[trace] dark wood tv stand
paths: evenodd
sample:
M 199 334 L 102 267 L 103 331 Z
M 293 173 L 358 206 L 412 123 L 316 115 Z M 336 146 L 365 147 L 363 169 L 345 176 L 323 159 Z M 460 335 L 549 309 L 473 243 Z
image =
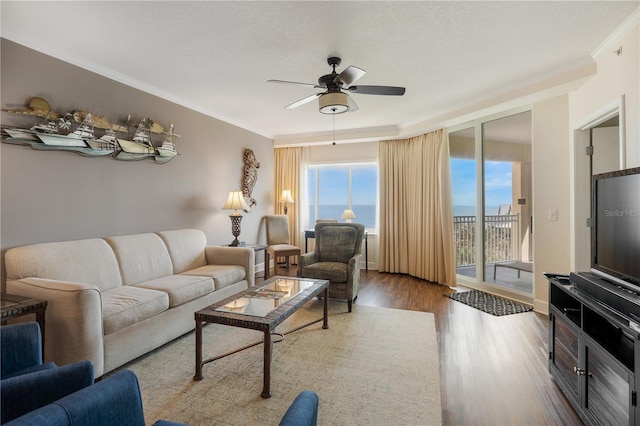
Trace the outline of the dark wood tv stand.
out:
M 549 372 L 585 424 L 640 425 L 640 412 L 638 408 L 635 372 L 640 370 L 640 321 L 617 311 L 585 291 L 580 290 L 573 281 L 574 277 L 546 274 L 549 281 Z M 593 278 L 593 284 L 599 286 L 598 278 Z
M 550 284 L 549 302 L 549 372 L 581 418 L 587 424 L 626 425 L 640 425 L 640 419 L 637 400 L 637 386 L 635 380 L 635 372 L 640 370 L 640 322 L 612 308 L 590 294 L 581 290 L 568 277 L 546 274 Z M 599 285 L 597 278 L 593 278 L 595 286 Z

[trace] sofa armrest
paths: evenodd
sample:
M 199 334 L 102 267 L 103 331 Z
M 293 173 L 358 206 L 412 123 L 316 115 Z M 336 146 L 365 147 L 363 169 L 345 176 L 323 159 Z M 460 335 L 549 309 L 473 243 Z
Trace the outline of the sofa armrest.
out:
M 51 403 L 70 394 L 93 384 L 94 379 L 93 368 L 90 362 L 85 361 L 60 367 L 26 374 L 2 380 L 1 384 L 2 390 L 0 394 L 1 402 L 1 418 L 0 422 L 4 423 Z
M 249 287 L 255 286 L 255 255 L 254 250 L 248 247 L 237 247 L 215 246 L 205 246 L 205 253 L 207 264 L 214 265 L 240 265 L 244 267 L 246 272 L 246 277 Z
M 97 287 L 87 284 L 31 277 L 18 280 L 7 280 L 7 293 L 38 299 L 47 300 L 47 307 L 45 313 L 46 322 L 44 360 L 54 362 L 59 365 L 63 365 L 85 360 L 92 361 L 96 377 L 103 375 L 104 363 L 102 311 L 101 293 Z
M 279 424 L 281 426 L 314 426 L 317 424 L 318 404 L 318 397 L 316 393 L 312 391 L 306 390 L 299 394 L 290 406 Z

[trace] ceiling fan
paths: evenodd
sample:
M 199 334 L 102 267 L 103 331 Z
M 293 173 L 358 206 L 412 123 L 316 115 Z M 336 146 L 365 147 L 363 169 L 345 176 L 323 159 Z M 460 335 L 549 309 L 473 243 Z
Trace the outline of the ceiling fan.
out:
M 338 74 L 335 68 L 341 64 L 341 58 L 337 57 L 329 57 L 327 60 L 329 66 L 333 67 L 332 73 L 321 76 L 318 80 L 318 84 L 296 82 L 280 80 L 267 80 L 271 83 L 308 86 L 319 89 L 326 89 L 326 92 L 316 93 L 288 105 L 284 108 L 291 109 L 307 103 L 315 99 L 319 99 L 319 109 L 321 113 L 328 114 L 339 114 L 351 111 L 357 111 L 358 107 L 350 96 L 344 91 L 353 93 L 375 95 L 385 95 L 400 96 L 405 93 L 405 87 L 387 86 L 357 85 L 351 85 L 367 72 L 360 68 L 354 66 L 350 66 Z

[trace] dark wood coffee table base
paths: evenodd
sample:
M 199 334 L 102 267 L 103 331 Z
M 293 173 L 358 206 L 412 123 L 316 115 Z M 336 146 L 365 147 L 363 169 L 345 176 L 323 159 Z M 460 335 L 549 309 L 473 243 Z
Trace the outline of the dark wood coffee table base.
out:
M 198 381 L 204 379 L 202 367 L 206 364 L 263 343 L 263 389 L 260 396 L 267 398 L 271 397 L 271 368 L 273 347 L 274 341 L 272 335 L 285 336 L 274 331 L 277 326 L 313 298 L 323 292 L 323 317 L 300 326 L 286 333 L 288 334 L 323 320 L 323 329 L 328 329 L 328 288 L 329 282 L 325 280 L 315 280 L 303 279 L 300 281 L 315 281 L 314 286 L 297 295 L 264 317 L 253 316 L 236 313 L 215 311 L 215 309 L 233 301 L 248 292 L 255 291 L 257 287 L 251 288 L 195 313 L 196 326 L 195 331 L 196 344 L 195 351 L 195 371 L 194 380 Z M 203 360 L 202 351 L 202 329 L 204 323 L 214 323 L 256 330 L 263 332 L 263 340 L 215 357 Z M 281 278 L 292 279 L 290 277 L 274 277 L 270 280 L 266 281 L 259 287 Z

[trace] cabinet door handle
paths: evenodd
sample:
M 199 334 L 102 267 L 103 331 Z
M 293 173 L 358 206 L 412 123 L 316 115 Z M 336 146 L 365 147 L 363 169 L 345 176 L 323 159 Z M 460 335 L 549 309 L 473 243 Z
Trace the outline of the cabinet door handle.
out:
M 580 376 L 585 375 L 585 370 L 574 366 L 574 369 L 573 369 L 576 374 Z

